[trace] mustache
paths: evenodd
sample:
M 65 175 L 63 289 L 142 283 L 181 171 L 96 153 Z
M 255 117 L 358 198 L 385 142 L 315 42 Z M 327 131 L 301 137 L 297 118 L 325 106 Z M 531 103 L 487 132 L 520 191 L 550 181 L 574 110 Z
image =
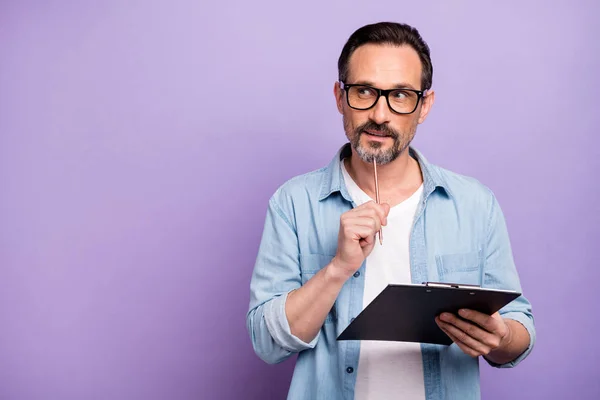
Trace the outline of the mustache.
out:
M 378 124 L 372 121 L 368 121 L 355 129 L 355 133 L 357 136 L 362 134 L 364 131 L 368 130 L 377 131 L 392 137 L 397 139 L 400 135 L 393 129 L 389 127 L 387 123 L 385 124 Z

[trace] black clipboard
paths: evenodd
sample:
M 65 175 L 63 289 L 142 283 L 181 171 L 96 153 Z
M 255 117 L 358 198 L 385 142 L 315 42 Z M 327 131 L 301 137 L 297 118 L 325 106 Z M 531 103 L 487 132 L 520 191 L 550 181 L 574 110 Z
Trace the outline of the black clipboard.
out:
M 435 318 L 443 312 L 449 312 L 457 314 L 458 310 L 464 308 L 475 310 L 491 315 L 522 294 L 514 291 L 482 288 L 478 286 L 447 283 L 429 282 L 422 284 L 389 284 L 347 327 L 337 338 L 337 340 L 369 340 L 415 342 L 446 345 L 450 345 L 453 341 L 436 325 Z

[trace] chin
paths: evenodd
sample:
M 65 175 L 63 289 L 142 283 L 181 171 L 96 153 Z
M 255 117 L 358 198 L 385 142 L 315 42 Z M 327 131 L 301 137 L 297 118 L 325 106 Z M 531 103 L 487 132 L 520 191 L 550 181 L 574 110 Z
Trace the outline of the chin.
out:
M 358 148 L 355 149 L 357 154 L 364 162 L 368 163 L 372 163 L 374 158 L 379 165 L 384 165 L 392 162 L 399 156 L 399 152 L 395 151 L 390 145 L 380 147 L 376 149 L 370 146 L 365 146 L 361 144 Z
M 369 146 L 365 146 L 361 145 L 356 150 L 356 152 L 363 161 L 367 163 L 372 163 L 374 158 L 379 162 L 380 158 L 381 158 L 382 154 L 389 153 L 380 149 L 375 149 Z
M 378 140 L 373 140 L 366 138 L 365 140 L 361 140 L 360 147 L 362 147 L 365 151 L 370 153 L 377 154 L 384 152 L 388 152 L 392 150 L 393 146 L 393 140 L 391 143 L 376 141 Z

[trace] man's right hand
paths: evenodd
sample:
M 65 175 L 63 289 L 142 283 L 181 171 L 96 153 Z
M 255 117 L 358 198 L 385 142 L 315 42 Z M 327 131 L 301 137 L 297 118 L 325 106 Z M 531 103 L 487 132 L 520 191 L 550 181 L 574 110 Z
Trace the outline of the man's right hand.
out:
M 313 340 L 319 332 L 339 293 L 344 284 L 360 267 L 365 259 L 371 252 L 375 244 L 375 235 L 382 225 L 386 225 L 390 207 L 386 204 L 379 205 L 371 201 L 343 214 L 340 219 L 340 230 L 338 236 L 338 246 L 336 255 L 329 264 L 318 272 L 299 288 L 289 293 L 285 304 L 286 315 L 292 334 L 307 343 Z
M 378 204 L 372 200 L 342 214 L 340 221 L 340 228 L 338 236 L 338 246 L 336 254 L 332 261 L 331 266 L 334 270 L 335 275 L 348 279 L 354 272 L 360 268 L 363 262 L 373 249 L 375 244 L 375 236 L 381 227 L 386 225 L 390 207 L 387 203 Z

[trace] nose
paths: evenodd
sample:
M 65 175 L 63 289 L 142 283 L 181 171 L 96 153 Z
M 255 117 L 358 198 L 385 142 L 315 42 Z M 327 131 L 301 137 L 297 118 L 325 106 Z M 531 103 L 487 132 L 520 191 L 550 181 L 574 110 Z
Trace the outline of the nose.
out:
M 386 98 L 382 95 L 378 100 L 376 104 L 371 108 L 370 116 L 371 120 L 378 124 L 382 124 L 390 122 L 391 114 L 392 113 L 388 106 Z

